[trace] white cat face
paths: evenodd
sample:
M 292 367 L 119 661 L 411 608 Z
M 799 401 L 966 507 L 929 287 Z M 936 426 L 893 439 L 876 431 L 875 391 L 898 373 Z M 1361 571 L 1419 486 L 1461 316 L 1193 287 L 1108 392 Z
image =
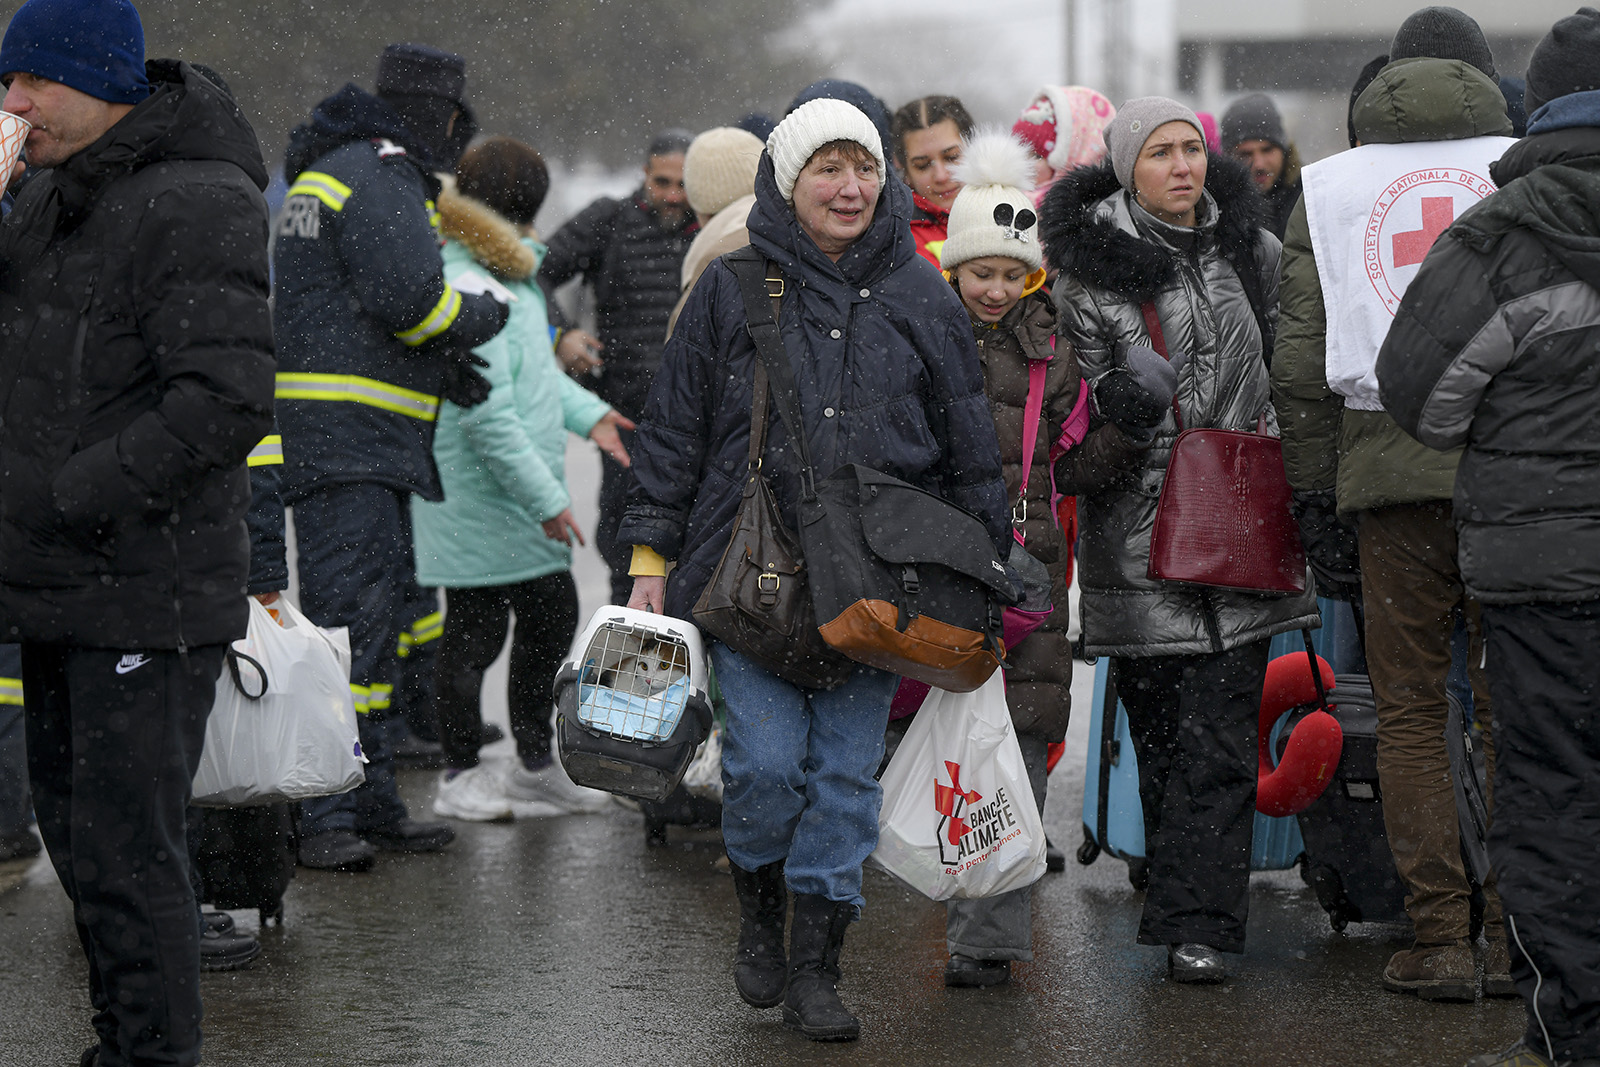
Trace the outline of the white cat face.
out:
M 685 650 L 675 643 L 647 640 L 638 653 L 622 657 L 614 669 L 615 679 L 611 687 L 640 695 L 656 695 L 685 677 L 687 673 Z

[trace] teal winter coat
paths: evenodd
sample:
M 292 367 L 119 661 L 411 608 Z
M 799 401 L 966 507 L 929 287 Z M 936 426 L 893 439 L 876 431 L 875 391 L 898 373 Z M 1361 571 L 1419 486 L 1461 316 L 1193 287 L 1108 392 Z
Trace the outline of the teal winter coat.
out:
M 412 497 L 417 578 L 422 585 L 456 588 L 513 584 L 571 569 L 571 548 L 546 536 L 541 525 L 570 506 L 563 465 L 568 431 L 584 437 L 611 408 L 564 374 L 551 347 L 544 295 L 533 279 L 546 250 L 540 242 L 519 238 L 515 227 L 486 206 L 446 188 L 438 203 L 447 240 L 443 253 L 446 277 L 452 285 L 472 289 L 487 277 L 516 295 L 507 325 L 496 337 L 473 350 L 490 364 L 482 372 L 493 385 L 487 401 L 468 410 L 442 401 L 433 446 L 445 499 L 436 503 Z

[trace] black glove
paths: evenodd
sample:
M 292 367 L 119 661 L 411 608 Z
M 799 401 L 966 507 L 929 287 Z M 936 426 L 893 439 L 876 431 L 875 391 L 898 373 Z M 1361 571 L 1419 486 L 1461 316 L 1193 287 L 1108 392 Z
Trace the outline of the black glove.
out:
M 475 407 L 487 399 L 491 390 L 491 384 L 476 368 L 488 367 L 489 363 L 470 349 L 456 348 L 451 351 L 452 358 L 447 362 L 440 389 L 443 398 L 463 408 Z
M 1339 519 L 1334 492 L 1330 491 L 1293 492 L 1291 508 L 1299 526 L 1302 542 L 1320 595 L 1339 600 L 1355 600 L 1361 593 L 1358 541 L 1356 531 Z
M 1172 404 L 1179 372 L 1188 359 L 1185 353 L 1176 354 L 1170 361 L 1148 347 L 1130 345 L 1120 348 L 1121 363 L 1095 381 L 1093 395 L 1098 412 L 1137 443 L 1146 444 L 1152 439 L 1154 429 L 1161 424 Z

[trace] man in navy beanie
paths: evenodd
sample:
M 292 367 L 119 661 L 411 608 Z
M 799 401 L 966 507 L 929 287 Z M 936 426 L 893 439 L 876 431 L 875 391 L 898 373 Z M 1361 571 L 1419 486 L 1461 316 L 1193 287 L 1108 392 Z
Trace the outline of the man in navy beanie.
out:
M 140 18 L 128 0 L 29 0 L 13 15 L 0 46 L 4 108 L 32 124 L 24 147 L 31 178 L 0 230 L 0 481 L 0 640 L 21 643 L 29 773 L 39 831 L 73 908 L 85 956 L 97 1039 L 81 1063 L 191 1065 L 200 1061 L 200 936 L 189 871 L 185 811 L 226 646 L 246 632 L 248 544 L 244 518 L 251 494 L 244 460 L 272 424 L 273 355 L 268 305 L 266 175 L 254 133 L 227 92 L 182 62 L 144 59 Z

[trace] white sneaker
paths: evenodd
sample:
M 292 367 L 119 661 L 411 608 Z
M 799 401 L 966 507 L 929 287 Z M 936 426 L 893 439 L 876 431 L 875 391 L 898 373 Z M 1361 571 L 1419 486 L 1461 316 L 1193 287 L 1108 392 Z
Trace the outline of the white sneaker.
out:
M 461 820 L 485 822 L 506 821 L 513 818 L 513 809 L 501 776 L 488 766 L 481 765 L 458 772 L 451 778 L 447 772 L 440 774 L 432 811 L 439 816 Z
M 520 818 L 592 813 L 604 810 L 611 805 L 611 795 L 603 791 L 577 786 L 568 776 L 558 758 L 552 757 L 551 764 L 537 771 L 528 770 L 519 759 L 514 761 L 505 778 L 504 789 L 515 815 Z

